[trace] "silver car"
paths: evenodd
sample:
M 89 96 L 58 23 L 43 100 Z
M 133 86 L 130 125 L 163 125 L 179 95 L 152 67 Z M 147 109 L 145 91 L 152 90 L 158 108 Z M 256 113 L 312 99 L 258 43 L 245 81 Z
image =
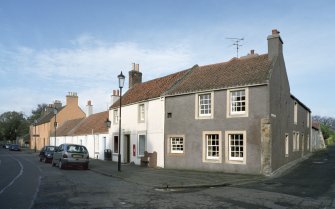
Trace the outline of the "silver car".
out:
M 59 168 L 63 169 L 69 166 L 81 166 L 85 169 L 88 169 L 89 161 L 89 154 L 87 149 L 85 146 L 74 144 L 61 144 L 60 146 L 55 149 L 53 156 L 52 162 L 52 166 L 56 166 L 56 164 Z

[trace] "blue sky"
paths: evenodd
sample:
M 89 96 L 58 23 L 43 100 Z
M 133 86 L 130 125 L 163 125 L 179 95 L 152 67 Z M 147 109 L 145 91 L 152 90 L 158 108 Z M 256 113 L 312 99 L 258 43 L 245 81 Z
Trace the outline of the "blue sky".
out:
M 37 104 L 51 103 L 55 100 L 61 100 L 64 105 L 67 92 L 78 92 L 80 106 L 85 110 L 86 100 L 92 100 L 95 112 L 105 111 L 110 104 L 110 96 L 113 90 L 118 88 L 117 77 L 121 70 L 127 76 L 133 62 L 140 64 L 140 69 L 143 73 L 143 81 L 145 81 L 185 69 L 197 64 L 202 65 L 228 61 L 237 54 L 230 37 L 244 38 L 239 54 L 246 55 L 251 49 L 260 54 L 267 53 L 267 37 L 274 28 L 278 29 L 284 42 L 284 55 L 292 93 L 311 109 L 314 115 L 330 116 L 335 117 L 333 88 L 335 64 L 333 60 L 335 49 L 334 39 L 335 35 L 335 4 L 334 0 L 310 1 L 302 0 L 248 1 L 204 0 L 200 1 L 180 0 L 159 1 L 155 0 L 119 0 L 56 0 L 0 0 L 0 114 L 7 111 L 23 111 L 28 117 Z

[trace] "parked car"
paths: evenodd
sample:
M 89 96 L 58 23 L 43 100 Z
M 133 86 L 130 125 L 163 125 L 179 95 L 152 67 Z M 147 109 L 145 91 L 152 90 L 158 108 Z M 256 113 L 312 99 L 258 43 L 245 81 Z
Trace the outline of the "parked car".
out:
M 9 149 L 11 145 L 9 144 L 5 144 L 4 147 L 5 149 Z
M 53 156 L 52 162 L 52 166 L 56 166 L 56 165 L 61 169 L 63 169 L 70 166 L 81 166 L 85 169 L 88 169 L 89 161 L 89 153 L 86 147 L 81 145 L 73 144 L 61 144 L 60 146 L 55 149 Z
M 43 161 L 45 163 L 52 162 L 53 156 L 53 154 L 56 148 L 56 146 L 47 146 L 43 147 L 39 154 L 39 159 L 41 163 Z
M 11 146 L 10 144 L 9 150 L 12 151 L 20 151 L 21 150 L 19 145 L 17 144 L 12 144 Z

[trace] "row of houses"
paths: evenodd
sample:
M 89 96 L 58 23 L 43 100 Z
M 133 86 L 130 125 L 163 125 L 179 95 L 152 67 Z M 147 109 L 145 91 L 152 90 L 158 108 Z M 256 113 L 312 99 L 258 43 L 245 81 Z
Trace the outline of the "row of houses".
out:
M 111 159 L 116 162 L 120 151 L 122 163 L 134 163 L 140 165 L 145 152 L 155 153 L 155 166 L 166 168 L 269 175 L 289 162 L 297 160 L 315 150 L 324 147 L 320 141 L 320 131 L 316 129 L 312 132 L 311 110 L 291 93 L 283 53 L 283 42 L 277 30 L 273 30 L 271 35 L 267 36 L 268 48 L 268 53 L 260 55 L 251 50 L 248 55 L 225 62 L 201 66 L 196 65 L 188 69 L 142 83 L 142 73 L 139 69 L 139 65 L 134 63 L 129 75 L 129 89 L 122 97 L 122 128 L 119 140 L 119 91 L 113 91 L 112 99 L 114 104 L 105 112 L 93 114 L 88 103 L 86 117 L 78 106 L 67 121 L 57 119 L 59 125 L 56 129 L 56 139 L 51 125 L 55 116 L 62 117 L 51 113 L 48 118 L 50 130 L 44 141 L 39 137 L 38 148 L 46 144 L 75 143 L 87 145 L 91 157 L 104 159 L 105 150 L 111 150 Z M 111 126 L 107 129 L 105 125 L 106 118 L 111 121 Z M 67 109 L 68 104 L 60 109 L 59 114 Z M 73 93 L 66 97 L 78 97 Z M 40 119 L 39 126 L 44 124 Z

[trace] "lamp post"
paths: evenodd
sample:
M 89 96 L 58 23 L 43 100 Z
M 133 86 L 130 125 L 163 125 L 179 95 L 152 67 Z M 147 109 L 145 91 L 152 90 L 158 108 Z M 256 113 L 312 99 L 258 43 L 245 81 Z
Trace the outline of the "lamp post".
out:
M 36 132 L 37 120 L 34 120 L 34 134 L 35 146 L 34 150 L 36 153 Z
M 54 146 L 56 146 L 56 138 L 57 134 L 56 136 L 57 121 L 57 117 L 56 119 L 57 111 L 58 113 L 56 106 L 53 110 L 55 118 L 54 125 Z
M 119 137 L 118 142 L 119 140 L 118 145 L 118 170 L 120 173 L 121 169 L 121 152 L 120 148 L 121 142 L 121 106 L 122 102 L 121 104 L 122 96 L 122 89 L 124 85 L 125 77 L 122 73 L 122 70 L 119 76 L 118 74 L 119 87 L 120 89 L 119 109 Z

